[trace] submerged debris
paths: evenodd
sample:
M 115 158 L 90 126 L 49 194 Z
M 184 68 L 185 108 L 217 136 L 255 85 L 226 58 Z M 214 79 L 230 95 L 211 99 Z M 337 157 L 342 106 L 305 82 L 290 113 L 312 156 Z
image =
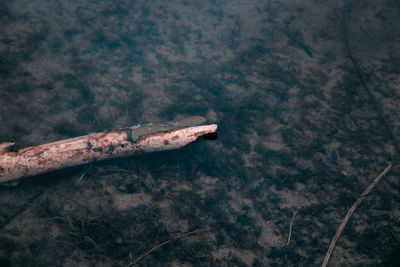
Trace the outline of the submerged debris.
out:
M 195 141 L 198 137 L 217 132 L 217 124 L 203 125 L 194 126 L 205 121 L 203 117 L 190 117 L 177 122 L 163 124 L 157 123 L 151 123 L 141 124 L 108 132 L 96 133 L 92 133 L 87 135 L 46 144 L 33 147 L 24 148 L 14 152 L 8 150 L 14 143 L 7 143 L 0 146 L 0 183 L 14 182 L 24 177 L 31 176 L 67 167 L 88 163 L 93 161 L 124 156 L 132 155 L 138 152 L 148 152 L 177 149 L 191 142 Z

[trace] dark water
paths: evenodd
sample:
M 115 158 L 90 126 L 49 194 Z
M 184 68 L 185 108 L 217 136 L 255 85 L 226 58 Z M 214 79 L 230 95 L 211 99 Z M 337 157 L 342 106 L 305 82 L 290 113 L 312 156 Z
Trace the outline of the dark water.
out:
M 0 3 L 0 142 L 14 141 L 21 147 L 38 144 L 144 122 L 162 122 L 199 114 L 219 125 L 217 141 L 202 140 L 175 151 L 149 154 L 107 161 L 60 171 L 26 180 L 16 188 L 0 187 L 0 266 L 124 266 L 156 246 L 171 240 L 138 261 L 135 266 L 312 266 L 321 264 L 330 242 L 346 213 L 362 192 L 389 163 L 393 161 L 393 168 L 365 199 L 352 216 L 337 243 L 329 266 L 395 266 L 400 264 L 400 210 L 398 153 L 400 100 L 399 78 L 400 68 L 400 4 L 396 1 L 281 1 L 275 0 L 253 1 L 4 1 Z M 180 238 L 181 234 L 197 230 L 202 231 Z M 289 245 L 289 226 L 295 212 Z

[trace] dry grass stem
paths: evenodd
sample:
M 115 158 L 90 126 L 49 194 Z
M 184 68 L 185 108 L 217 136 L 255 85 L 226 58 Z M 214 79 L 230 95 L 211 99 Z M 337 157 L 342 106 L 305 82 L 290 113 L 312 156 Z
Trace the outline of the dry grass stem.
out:
M 293 214 L 290 224 L 289 231 L 288 239 L 287 244 L 288 246 L 291 240 L 291 237 L 292 229 L 295 217 L 297 213 L 297 212 L 296 210 Z
M 143 258 L 157 249 L 171 242 L 185 237 L 193 234 L 201 232 L 206 231 L 205 229 L 198 229 L 193 231 L 178 235 L 173 238 L 169 240 L 159 244 L 155 246 L 151 249 L 142 255 L 137 258 L 126 265 L 125 266 L 125 267 L 129 267 L 141 260 Z
M 323 261 L 322 266 L 323 267 L 327 266 L 330 256 L 334 248 L 336 243 L 349 219 L 357 207 L 362 201 L 370 192 L 372 190 L 382 177 L 384 177 L 391 169 L 392 165 L 390 163 L 374 180 L 360 196 L 347 213 L 344 219 L 338 229 L 333 239 L 332 240 L 328 250 Z
M 79 179 L 78 178 L 77 184 L 79 184 L 86 174 L 88 169 L 88 167 L 86 167 Z

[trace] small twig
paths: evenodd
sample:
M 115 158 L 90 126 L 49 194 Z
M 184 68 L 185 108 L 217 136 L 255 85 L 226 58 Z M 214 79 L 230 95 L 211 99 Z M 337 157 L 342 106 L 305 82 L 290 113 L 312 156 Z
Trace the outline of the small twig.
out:
M 288 246 L 291 240 L 292 226 L 293 228 L 294 219 L 297 213 L 297 212 L 296 210 L 293 214 L 290 224 L 289 231 L 288 239 L 287 244 Z
M 143 258 L 157 249 L 171 242 L 185 237 L 196 233 L 206 231 L 206 229 L 198 229 L 193 231 L 178 235 L 171 239 L 160 244 L 155 246 L 151 249 L 142 255 L 137 258 L 126 265 L 125 266 L 125 267 L 129 267 L 136 263 Z
M 79 184 L 86 174 L 89 167 L 90 166 L 86 166 L 86 167 L 83 172 L 82 174 L 76 183 Z
M 390 163 L 384 170 L 384 171 L 379 174 L 379 176 L 374 179 L 374 180 L 360 196 L 347 213 L 344 219 L 338 229 L 333 239 L 332 240 L 321 267 L 326 267 L 328 263 L 331 254 L 335 246 L 335 244 L 342 232 L 349 219 L 357 207 L 371 191 L 383 176 L 385 176 L 391 169 L 392 165 Z

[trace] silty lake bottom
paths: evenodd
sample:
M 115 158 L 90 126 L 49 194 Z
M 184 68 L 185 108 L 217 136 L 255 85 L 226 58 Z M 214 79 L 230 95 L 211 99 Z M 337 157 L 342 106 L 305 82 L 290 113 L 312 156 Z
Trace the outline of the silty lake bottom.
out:
M 400 170 L 399 165 L 400 115 L 400 2 L 395 0 L 311 1 L 268 0 L 260 1 L 82 1 L 4 0 L 0 5 L 0 142 L 15 141 L 20 148 L 144 122 L 165 122 L 200 114 L 219 126 L 217 140 L 201 140 L 175 151 L 146 154 L 100 162 L 58 171 L 28 179 L 16 187 L 0 187 L 0 266 L 125 266 L 139 259 L 133 266 L 313 266 L 321 264 L 331 241 L 348 210 L 368 185 L 392 162 L 393 167 L 356 209 L 337 242 L 328 266 L 400 266 Z M 140 259 L 146 252 L 168 240 L 172 240 Z M 176 237 L 192 231 L 197 232 L 181 238 Z M 292 220 L 291 241 L 287 244 Z

